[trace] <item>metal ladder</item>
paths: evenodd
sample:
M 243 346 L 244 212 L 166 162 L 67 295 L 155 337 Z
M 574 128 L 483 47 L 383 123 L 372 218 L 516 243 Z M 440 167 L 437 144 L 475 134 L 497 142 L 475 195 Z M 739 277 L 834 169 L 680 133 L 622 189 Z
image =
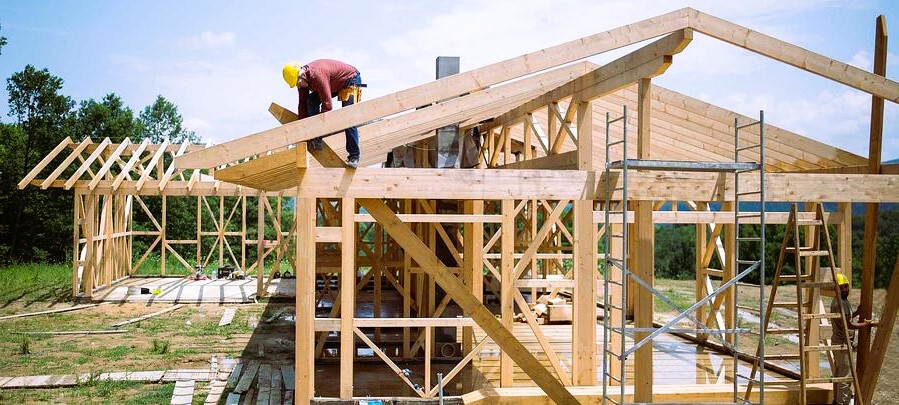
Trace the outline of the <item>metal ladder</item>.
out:
M 731 379 L 733 383 L 734 401 L 738 403 L 737 361 L 738 363 L 737 334 L 749 331 L 737 327 L 730 329 L 711 329 L 695 317 L 695 311 L 732 286 L 736 297 L 736 283 L 755 271 L 762 273 L 760 279 L 764 280 L 765 210 L 764 146 L 763 111 L 758 121 L 741 126 L 735 119 L 734 162 L 699 162 L 628 159 L 627 106 L 623 106 L 622 116 L 614 119 L 607 112 L 606 117 L 605 218 L 603 278 L 605 291 L 603 301 L 605 312 L 603 342 L 603 403 L 625 404 L 626 364 L 628 356 L 660 334 L 677 332 L 684 333 L 707 334 L 732 352 L 734 361 Z M 628 171 L 633 169 L 702 172 L 726 172 L 734 174 L 734 193 L 735 245 L 738 253 L 741 245 L 754 243 L 758 251 L 757 258 L 750 260 L 736 256 L 734 277 L 723 283 L 706 297 L 686 308 L 677 305 L 647 282 L 629 271 L 627 263 L 628 255 Z M 627 328 L 627 290 L 629 281 L 635 282 L 666 304 L 680 313 L 660 328 Z M 740 145 L 740 129 L 752 125 L 760 125 L 759 142 L 745 146 Z M 757 216 L 762 230 L 758 236 L 743 236 L 740 220 Z M 740 176 L 753 173 L 758 176 L 758 188 L 748 191 L 739 191 Z M 611 141 L 611 126 L 622 120 L 622 140 Z M 751 202 L 759 205 L 760 213 L 741 214 L 741 206 Z M 646 337 L 628 347 L 627 336 L 635 332 L 649 333 Z M 759 150 L 759 162 L 746 161 L 741 157 L 754 148 Z M 695 328 L 676 328 L 677 323 L 685 318 L 693 322 Z M 612 149 L 620 147 L 622 160 L 612 162 Z M 725 339 L 726 334 L 734 334 L 733 344 Z M 615 193 L 619 194 L 619 198 L 613 198 Z M 611 181 L 616 176 L 620 181 Z M 611 220 L 620 217 L 620 222 Z
M 800 376 L 799 380 L 785 379 L 767 382 L 781 385 L 799 385 L 799 404 L 807 404 L 808 384 L 851 382 L 856 393 L 860 391 L 851 346 L 847 343 L 837 345 L 830 342 L 812 342 L 809 331 L 813 323 L 826 319 L 833 320 L 835 328 L 842 328 L 848 342 L 848 320 L 842 310 L 837 313 L 827 312 L 820 303 L 820 290 L 827 289 L 834 291 L 835 299 L 839 299 L 839 287 L 836 279 L 837 267 L 822 204 L 816 203 L 814 220 L 800 220 L 796 204 L 792 205 L 785 231 L 765 316 L 762 330 L 773 335 L 798 335 L 799 353 L 764 355 L 764 340 L 760 340 L 757 356 L 752 369 L 744 398 L 749 402 L 754 386 L 764 384 L 764 378 L 755 379 L 758 370 L 763 370 L 764 360 L 799 360 Z M 850 377 L 812 377 L 808 375 L 809 354 L 813 352 L 829 352 L 832 356 L 844 351 L 850 364 Z M 797 328 L 771 328 L 770 317 L 772 310 L 778 307 L 796 308 Z M 778 301 L 778 288 L 785 283 L 794 283 L 797 301 Z M 807 245 L 800 243 L 800 226 L 806 229 Z M 786 265 L 787 255 L 791 255 L 793 274 L 789 274 Z M 826 260 L 827 267 L 821 267 L 821 260 Z M 857 405 L 863 400 L 856 396 Z

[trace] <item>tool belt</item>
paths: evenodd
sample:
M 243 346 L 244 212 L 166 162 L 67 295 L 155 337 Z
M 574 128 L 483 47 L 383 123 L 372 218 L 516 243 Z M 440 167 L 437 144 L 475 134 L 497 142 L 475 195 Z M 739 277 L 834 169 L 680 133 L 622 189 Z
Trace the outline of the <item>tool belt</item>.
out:
M 353 97 L 353 102 L 356 103 L 360 102 L 362 99 L 362 87 L 367 87 L 367 84 L 360 84 L 346 87 L 340 90 L 338 94 L 338 99 L 342 102 L 347 102 L 352 95 Z

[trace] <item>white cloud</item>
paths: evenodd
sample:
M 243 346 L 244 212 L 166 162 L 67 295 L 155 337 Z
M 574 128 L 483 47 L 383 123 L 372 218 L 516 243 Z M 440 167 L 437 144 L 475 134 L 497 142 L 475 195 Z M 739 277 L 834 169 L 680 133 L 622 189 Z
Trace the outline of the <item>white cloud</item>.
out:
M 186 38 L 181 41 L 182 45 L 186 48 L 191 49 L 204 49 L 228 47 L 233 46 L 236 35 L 232 32 L 224 32 L 216 33 L 205 31 L 199 35 Z

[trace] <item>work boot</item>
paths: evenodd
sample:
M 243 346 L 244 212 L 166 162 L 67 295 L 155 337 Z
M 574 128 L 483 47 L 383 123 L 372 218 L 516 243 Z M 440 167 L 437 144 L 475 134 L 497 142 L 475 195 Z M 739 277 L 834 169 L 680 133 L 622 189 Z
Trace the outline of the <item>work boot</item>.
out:
M 314 138 L 316 139 L 309 140 L 307 143 L 308 148 L 312 151 L 319 151 L 323 150 L 323 140 L 320 138 Z
M 346 165 L 351 168 L 357 168 L 358 166 L 358 157 L 351 156 L 347 158 L 347 162 Z

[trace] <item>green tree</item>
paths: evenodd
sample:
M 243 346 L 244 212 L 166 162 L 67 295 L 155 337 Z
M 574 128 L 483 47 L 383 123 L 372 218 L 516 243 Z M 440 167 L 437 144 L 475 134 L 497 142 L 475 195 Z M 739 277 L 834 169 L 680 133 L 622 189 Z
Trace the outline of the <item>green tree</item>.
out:
M 6 44 L 7 46 L 7 38 L 4 36 L 0 36 L 0 55 L 2 55 L 2 49 Z M 0 25 L 0 28 L 2 28 L 2 25 Z
M 134 118 L 134 114 L 130 108 L 124 105 L 120 97 L 110 92 L 99 102 L 92 99 L 82 101 L 76 115 L 75 129 L 78 139 L 89 137 L 97 143 L 108 137 L 114 143 L 119 143 L 127 138 L 134 138 L 140 131 L 140 122 Z
M 66 247 L 70 246 L 71 222 L 71 196 L 58 190 L 49 192 L 34 192 L 30 186 L 20 191 L 16 186 L 19 180 L 57 144 L 67 135 L 74 103 L 70 98 L 59 93 L 64 80 L 49 73 L 47 69 L 39 70 L 28 64 L 23 71 L 14 73 L 7 81 L 7 90 L 9 94 L 9 115 L 15 119 L 15 124 L 4 124 L 0 129 L 1 144 L 0 153 L 0 242 L 0 261 L 64 259 Z
M 177 106 L 160 95 L 158 95 L 154 103 L 148 106 L 140 113 L 139 118 L 141 125 L 141 131 L 138 136 L 134 141 L 139 142 L 144 138 L 149 138 L 151 142 L 157 144 L 162 143 L 167 138 L 169 142 L 177 144 L 187 142 L 199 144 L 200 140 L 193 131 L 189 130 L 183 126 L 183 120 L 178 110 Z

